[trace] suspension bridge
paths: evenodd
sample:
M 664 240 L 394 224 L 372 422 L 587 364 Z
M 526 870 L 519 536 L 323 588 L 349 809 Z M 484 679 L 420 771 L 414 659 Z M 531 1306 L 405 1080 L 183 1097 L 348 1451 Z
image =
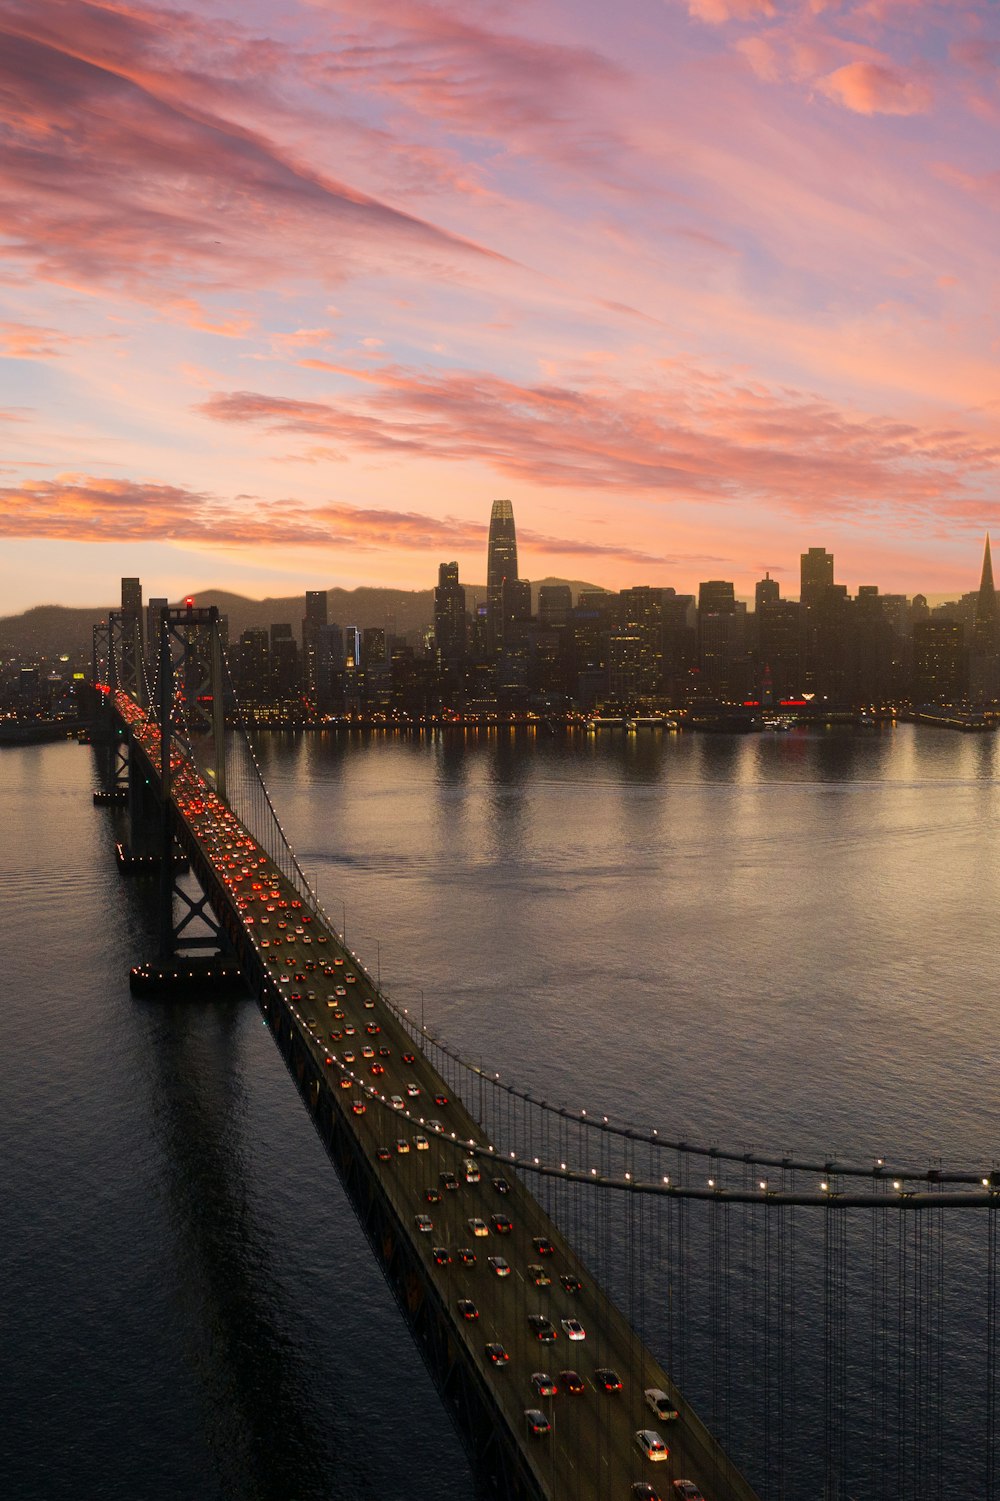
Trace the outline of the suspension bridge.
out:
M 128 804 L 128 841 L 117 844 L 122 869 L 158 879 L 160 953 L 131 976 L 136 994 L 237 985 L 256 999 L 472 1459 L 481 1493 L 521 1501 L 703 1494 L 706 1501 L 911 1501 L 966 1492 L 999 1501 L 997 1316 L 1000 1173 L 992 1161 L 963 1169 L 909 1162 L 823 1160 L 687 1141 L 594 1113 L 557 1106 L 459 1054 L 395 1003 L 321 906 L 281 827 L 233 691 L 216 610 L 163 609 L 155 662 L 146 662 L 134 620 L 115 614 L 95 628 L 94 661 L 106 774 L 95 800 Z

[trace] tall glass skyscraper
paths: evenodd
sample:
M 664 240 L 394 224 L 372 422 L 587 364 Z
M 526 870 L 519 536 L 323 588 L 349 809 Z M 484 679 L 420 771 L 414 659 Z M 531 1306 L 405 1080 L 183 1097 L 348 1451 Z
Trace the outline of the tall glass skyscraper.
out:
M 501 651 L 504 641 L 504 582 L 517 580 L 518 574 L 516 534 L 512 503 L 507 499 L 493 500 L 488 541 L 487 579 L 487 645 L 491 654 Z

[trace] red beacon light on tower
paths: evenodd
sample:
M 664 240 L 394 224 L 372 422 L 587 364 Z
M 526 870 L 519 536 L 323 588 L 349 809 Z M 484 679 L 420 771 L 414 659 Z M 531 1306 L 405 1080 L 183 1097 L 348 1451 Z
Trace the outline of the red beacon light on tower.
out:
M 194 609 L 195 601 L 193 596 L 189 596 L 184 599 L 184 605 L 186 609 L 190 610 Z

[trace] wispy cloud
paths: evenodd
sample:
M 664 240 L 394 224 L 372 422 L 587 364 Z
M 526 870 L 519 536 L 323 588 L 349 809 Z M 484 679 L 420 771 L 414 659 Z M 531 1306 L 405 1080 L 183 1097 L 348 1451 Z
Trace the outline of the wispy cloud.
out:
M 301 160 L 290 146 L 242 122 L 223 79 L 212 90 L 207 79 L 172 62 L 172 33 L 164 28 L 164 12 L 89 4 L 57 5 L 50 0 L 11 1 L 0 14 L 0 183 L 5 199 L 5 231 L 16 255 L 37 274 L 61 282 L 94 283 L 148 297 L 173 285 L 179 295 L 194 285 L 271 284 L 291 270 L 333 285 L 363 262 L 387 265 L 404 257 L 430 256 L 439 261 L 494 256 L 492 252 Z M 195 42 L 199 23 L 187 15 L 179 28 L 190 47 Z M 268 233 L 280 223 L 285 254 L 276 254 Z
M 1000 472 L 1000 442 L 961 430 L 945 430 L 846 411 L 812 394 L 734 381 L 688 367 L 641 389 L 604 380 L 585 389 L 552 384 L 523 386 L 479 372 L 422 373 L 397 367 L 361 372 L 329 366 L 362 382 L 369 394 L 330 401 L 308 401 L 245 391 L 216 394 L 198 407 L 203 414 L 222 423 L 258 427 L 271 434 L 393 457 L 484 463 L 504 475 L 541 486 L 654 495 L 663 501 L 702 500 L 745 503 L 763 500 L 797 512 L 821 507 L 827 515 L 865 513 L 882 506 L 903 509 L 953 503 L 962 490 Z
M 268 503 L 252 497 L 223 497 L 163 484 L 85 475 L 66 475 L 54 480 L 37 480 L 0 488 L 0 535 L 8 537 L 61 539 L 83 542 L 136 542 L 161 541 L 209 544 L 221 549 L 256 547 L 335 547 L 365 552 L 411 551 L 422 555 L 442 550 L 486 551 L 488 526 L 454 517 L 438 518 L 418 512 L 327 503 L 309 507 L 289 497 Z M 552 536 L 525 528 L 521 533 L 522 544 L 535 553 L 646 563 L 663 563 L 663 557 L 624 545 Z

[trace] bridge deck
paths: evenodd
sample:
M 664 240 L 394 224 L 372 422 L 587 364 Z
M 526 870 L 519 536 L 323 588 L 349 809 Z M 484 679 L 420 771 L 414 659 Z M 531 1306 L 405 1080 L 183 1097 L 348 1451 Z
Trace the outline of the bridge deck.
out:
M 497 1422 L 520 1448 L 540 1494 L 554 1501 L 628 1501 L 634 1482 L 647 1481 L 665 1498 L 679 1476 L 695 1481 L 709 1501 L 757 1501 L 751 1490 L 517 1174 L 505 1168 L 489 1141 L 319 911 L 302 898 L 227 805 L 209 789 L 191 762 L 174 752 L 171 789 L 181 836 L 196 868 L 204 864 L 214 876 L 209 894 L 218 919 L 232 932 L 234 923 L 256 961 L 257 989 L 266 1015 L 284 1014 L 314 1061 L 330 1109 L 364 1155 L 446 1311 L 456 1351 L 489 1389 Z M 116 704 L 157 771 L 158 732 L 124 694 Z M 565 1369 L 581 1374 L 585 1391 L 540 1398 L 532 1386 L 532 1373 L 546 1372 L 558 1380 Z M 666 1390 L 682 1414 L 677 1422 L 660 1423 L 644 1403 L 645 1388 Z M 639 1429 L 658 1430 L 671 1452 L 665 1463 L 652 1463 L 641 1454 L 634 1436 Z M 555 1343 L 541 1343 L 528 1325 L 528 1315 L 545 1315 L 558 1331 Z M 548 1435 L 532 1436 L 525 1417 L 526 1409 L 543 1409 L 552 1424 Z M 594 1377 L 599 1368 L 611 1368 L 621 1377 L 621 1391 L 604 1391 Z M 568 1339 L 560 1320 L 577 1318 L 587 1331 L 585 1340 Z M 510 1361 L 494 1367 L 485 1351 L 489 1342 L 503 1344 Z M 467 1183 L 462 1162 L 475 1153 L 482 1181 Z M 487 1264 L 490 1256 L 505 1258 L 511 1273 L 501 1279 Z M 551 1284 L 537 1287 L 528 1265 L 543 1265 Z M 497 1233 L 490 1220 L 495 1213 L 511 1219 L 510 1233 Z M 479 1317 L 466 1320 L 457 1306 L 462 1299 L 473 1300 Z M 487 1236 L 473 1236 L 468 1220 L 479 1217 L 490 1227 Z M 582 1291 L 571 1294 L 560 1282 L 562 1274 L 580 1279 Z M 461 1247 L 475 1251 L 475 1265 L 464 1265 L 457 1254 Z M 440 1174 L 454 1172 L 458 1188 L 443 1189 Z M 433 1250 L 447 1247 L 452 1261 L 438 1266 Z M 542 1256 L 532 1242 L 543 1236 L 554 1251 Z M 492 1184 L 496 1176 L 505 1177 L 510 1191 L 500 1194 Z M 432 1232 L 418 1230 L 416 1216 L 430 1216 Z M 427 1189 L 441 1189 L 440 1202 L 427 1202 Z M 365 1046 L 375 1049 L 373 1060 L 362 1057 Z

